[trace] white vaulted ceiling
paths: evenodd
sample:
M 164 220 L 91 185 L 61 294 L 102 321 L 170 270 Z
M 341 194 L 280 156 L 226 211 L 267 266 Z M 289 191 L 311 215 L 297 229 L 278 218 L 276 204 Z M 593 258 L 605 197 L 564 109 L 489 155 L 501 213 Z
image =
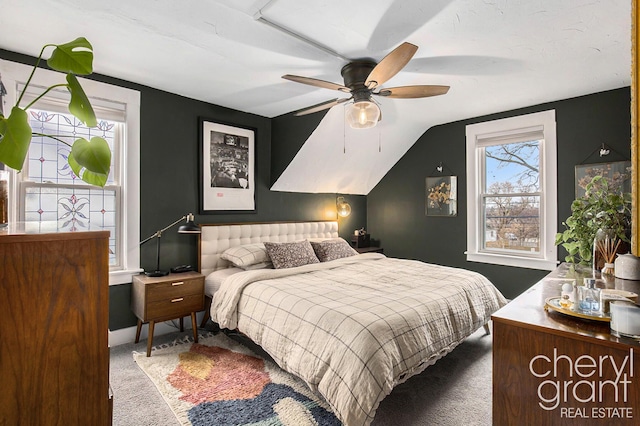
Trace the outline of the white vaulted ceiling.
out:
M 383 119 L 374 129 L 354 130 L 344 125 L 343 105 L 336 106 L 328 112 L 272 189 L 289 191 L 367 194 L 426 130 L 435 125 L 536 104 L 618 88 L 630 85 L 631 53 L 631 0 L 366 0 L 355 1 L 333 0 L 102 0 L 2 0 L 0 8 L 0 48 L 36 56 L 44 44 L 65 42 L 83 35 L 93 44 L 95 53 L 94 71 L 222 106 L 271 118 L 344 95 L 338 92 L 285 81 L 280 76 L 289 73 L 343 84 L 339 69 L 351 59 L 369 57 L 378 61 L 405 40 L 420 47 L 410 64 L 382 87 L 422 84 L 450 85 L 451 89 L 446 95 L 422 99 L 380 99 Z M 266 20 L 338 53 L 330 54 L 262 22 Z

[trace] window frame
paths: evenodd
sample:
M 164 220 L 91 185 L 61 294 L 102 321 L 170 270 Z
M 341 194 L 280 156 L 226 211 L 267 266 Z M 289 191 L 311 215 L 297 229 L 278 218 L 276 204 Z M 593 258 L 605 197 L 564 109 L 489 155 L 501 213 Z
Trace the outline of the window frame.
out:
M 81 84 L 90 100 L 99 104 L 114 102 L 124 104 L 125 122 L 124 134 L 122 136 L 122 146 L 111 155 L 117 156 L 115 169 L 120 173 L 121 203 L 121 211 L 119 212 L 121 264 L 110 268 L 109 277 L 109 285 L 131 283 L 133 275 L 139 274 L 142 270 L 140 266 L 140 228 L 139 224 L 140 206 L 140 91 L 78 77 Z M 6 111 L 15 105 L 19 94 L 17 88 L 25 83 L 33 68 L 23 64 L 0 59 L 0 74 L 7 91 L 5 106 Z M 10 173 L 9 196 L 13 201 L 10 205 L 9 222 L 17 222 L 20 217 L 20 174 L 9 168 Z M 39 67 L 32 80 L 31 85 L 48 87 L 65 81 L 64 74 Z
M 555 244 L 555 235 L 557 231 L 557 144 L 555 110 L 549 110 L 540 112 L 467 125 L 466 130 L 467 176 L 467 248 L 466 255 L 467 261 L 544 270 L 554 270 L 557 266 L 557 248 Z M 504 143 L 510 143 L 507 139 L 518 140 L 518 136 L 530 134 L 532 129 L 542 127 L 543 138 L 540 147 L 541 168 L 540 173 L 540 254 L 535 256 L 512 252 L 499 252 L 483 249 L 484 218 L 485 214 L 483 201 L 483 190 L 485 169 L 482 154 L 487 142 L 481 143 L 480 140 L 505 139 Z

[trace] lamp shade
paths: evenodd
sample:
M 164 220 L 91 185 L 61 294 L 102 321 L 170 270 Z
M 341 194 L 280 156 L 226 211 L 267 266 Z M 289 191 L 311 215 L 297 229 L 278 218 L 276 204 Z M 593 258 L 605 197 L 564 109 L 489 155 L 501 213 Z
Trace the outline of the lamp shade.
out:
M 199 226 L 194 223 L 194 215 L 190 213 L 186 217 L 186 223 L 182 225 L 178 228 L 178 233 L 190 233 L 199 234 L 201 233 L 201 229 Z
M 362 100 L 346 106 L 346 118 L 350 126 L 355 129 L 361 129 L 374 127 L 379 120 L 380 114 L 380 110 L 377 104 L 369 100 Z
M 351 211 L 351 206 L 344 199 L 344 197 L 339 197 L 338 196 L 336 206 L 337 204 L 337 212 L 338 216 L 342 217 L 346 217 L 350 215 Z

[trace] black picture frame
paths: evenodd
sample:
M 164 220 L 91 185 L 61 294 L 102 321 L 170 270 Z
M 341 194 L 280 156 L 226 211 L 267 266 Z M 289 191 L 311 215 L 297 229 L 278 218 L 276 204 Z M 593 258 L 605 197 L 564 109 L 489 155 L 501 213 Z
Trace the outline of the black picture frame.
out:
M 438 176 L 436 177 L 426 177 L 426 185 L 425 216 L 457 217 L 457 176 Z
M 200 142 L 199 157 L 200 214 L 225 214 L 256 213 L 256 132 L 255 128 L 226 123 L 202 117 L 199 120 L 199 138 Z

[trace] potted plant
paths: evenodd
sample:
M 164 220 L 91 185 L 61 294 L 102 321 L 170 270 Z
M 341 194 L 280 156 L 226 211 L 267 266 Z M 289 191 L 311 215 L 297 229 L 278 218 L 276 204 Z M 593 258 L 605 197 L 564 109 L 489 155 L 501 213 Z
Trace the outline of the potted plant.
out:
M 110 170 L 111 154 L 107 141 L 99 137 L 92 137 L 90 141 L 79 137 L 71 144 L 58 135 L 33 133 L 28 120 L 27 110 L 51 90 L 64 86 L 72 95 L 68 108 L 69 112 L 89 127 L 96 127 L 97 121 L 93 109 L 88 98 L 75 75 L 87 75 L 92 73 L 93 51 L 92 45 L 84 38 L 80 37 L 68 43 L 59 45 L 48 44 L 43 47 L 35 65 L 16 103 L 6 117 L 0 113 L 0 162 L 18 171 L 22 170 L 29 148 L 32 136 L 44 136 L 52 138 L 71 147 L 68 162 L 75 175 L 89 184 L 103 187 L 106 183 Z M 48 47 L 55 47 L 46 64 L 54 70 L 66 73 L 66 83 L 56 84 L 45 89 L 42 94 L 24 107 L 20 106 L 23 97 L 36 71 L 45 51 Z
M 620 251 L 628 248 L 631 217 L 631 194 L 610 190 L 608 180 L 601 176 L 595 176 L 587 185 L 585 189 L 585 195 L 573 201 L 571 206 L 572 214 L 562 224 L 568 229 L 556 234 L 555 244 L 564 247 L 568 253 L 565 258 L 566 262 L 590 265 L 599 268 L 594 262 L 594 240 L 597 235 L 605 235 L 612 241 L 607 245 L 612 250 Z M 596 246 L 596 256 L 600 252 Z M 622 244 L 615 242 L 620 240 Z

